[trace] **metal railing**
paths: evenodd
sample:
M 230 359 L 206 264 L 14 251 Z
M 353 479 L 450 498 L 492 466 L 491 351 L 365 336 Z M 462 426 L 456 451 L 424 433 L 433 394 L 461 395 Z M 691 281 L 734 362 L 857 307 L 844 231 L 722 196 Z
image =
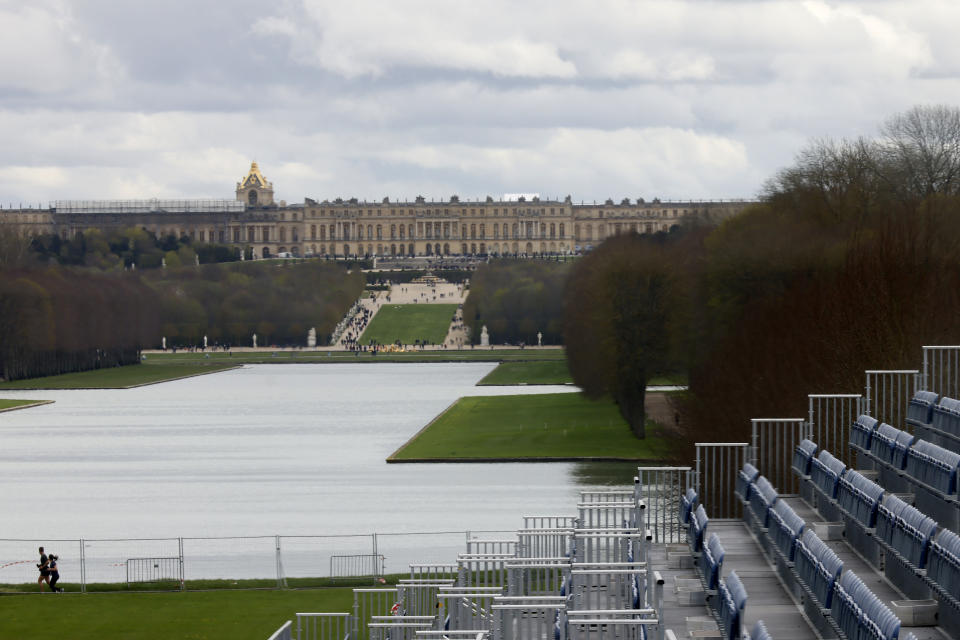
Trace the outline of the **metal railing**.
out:
M 293 640 L 292 631 L 293 625 L 293 621 L 287 621 L 275 632 L 266 640 Z
M 906 422 L 906 414 L 909 401 L 918 390 L 921 379 L 920 370 L 867 370 L 865 394 L 862 411 L 880 421 L 900 429 L 909 428 Z
M 687 489 L 695 484 L 694 473 L 690 466 L 664 467 L 640 467 L 634 483 L 634 492 L 635 500 L 645 503 L 646 525 L 653 532 L 653 543 L 681 543 L 686 541 L 686 531 L 679 524 L 677 518 L 680 497 Z
M 702 504 L 710 518 L 742 518 L 742 507 L 735 494 L 736 472 L 749 458 L 749 444 L 745 442 L 725 443 L 700 443 L 695 443 L 696 451 L 696 487 Z
M 791 468 L 793 451 L 797 444 L 809 434 L 808 424 L 801 418 L 784 418 L 778 419 L 758 418 L 751 420 L 752 434 L 751 462 L 770 482 L 784 493 L 796 493 L 800 490 L 798 480 L 792 472 Z
M 954 398 L 960 397 L 960 346 L 923 346 L 923 371 L 922 386 L 923 390 L 931 391 L 943 396 Z
M 381 554 L 359 554 L 355 555 L 331 555 L 329 576 L 334 578 L 343 577 L 378 577 L 383 575 L 383 567 L 386 559 Z
M 320 640 L 328 638 L 348 638 L 354 625 L 351 614 L 343 613 L 296 613 L 297 640 Z M 292 640 L 289 633 L 285 636 L 278 636 L 276 640 Z
M 848 445 L 850 427 L 862 412 L 863 397 L 859 394 L 808 394 L 809 416 L 809 437 L 821 447 L 830 451 L 839 459 L 843 460 L 848 465 L 853 464 L 853 457 Z

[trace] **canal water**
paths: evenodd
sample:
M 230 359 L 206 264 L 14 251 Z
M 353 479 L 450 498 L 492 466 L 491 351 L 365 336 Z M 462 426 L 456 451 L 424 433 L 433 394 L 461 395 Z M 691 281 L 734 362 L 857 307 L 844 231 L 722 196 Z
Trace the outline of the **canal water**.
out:
M 390 548 L 391 533 L 399 549 L 460 547 L 464 531 L 511 531 L 520 526 L 522 515 L 573 514 L 580 489 L 630 484 L 636 465 L 617 463 L 386 464 L 384 459 L 460 396 L 576 391 L 570 386 L 476 387 L 475 383 L 495 367 L 487 363 L 256 365 L 226 372 L 128 390 L 35 391 L 4 392 L 4 397 L 52 399 L 54 404 L 0 415 L 0 539 L 0 565 L 21 553 L 8 549 L 31 541 L 79 539 L 206 538 L 289 535 L 288 543 L 311 536 L 356 536 L 357 545 L 340 544 L 349 553 L 370 548 L 368 534 L 381 533 L 378 552 Z M 131 547 L 111 555 L 131 557 L 161 553 L 145 543 L 130 543 Z M 210 542 L 208 556 L 236 544 Z M 406 551 L 390 562 L 408 561 Z

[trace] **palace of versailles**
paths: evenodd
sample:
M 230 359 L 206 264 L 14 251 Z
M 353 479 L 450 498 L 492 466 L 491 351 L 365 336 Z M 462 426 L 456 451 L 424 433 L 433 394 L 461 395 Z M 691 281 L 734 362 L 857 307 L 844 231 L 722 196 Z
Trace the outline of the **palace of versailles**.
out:
M 12 224 L 32 235 L 55 233 L 66 239 L 93 227 L 104 230 L 136 226 L 160 236 L 190 237 L 193 242 L 231 244 L 252 249 L 254 257 L 287 256 L 423 256 L 444 255 L 567 254 L 588 250 L 608 236 L 629 232 L 652 233 L 666 231 L 690 218 L 722 219 L 738 212 L 748 204 L 746 200 L 667 202 L 623 199 L 619 204 L 609 199 L 601 204 L 574 204 L 569 195 L 563 201 L 521 196 L 465 202 L 454 196 L 443 202 L 428 201 L 421 196 L 413 202 L 362 202 L 354 198 L 317 201 L 306 197 L 302 205 L 274 201 L 274 189 L 254 161 L 246 175 L 236 184 L 235 199 L 209 200 L 81 200 L 55 201 L 46 209 L 0 209 L 0 223 Z

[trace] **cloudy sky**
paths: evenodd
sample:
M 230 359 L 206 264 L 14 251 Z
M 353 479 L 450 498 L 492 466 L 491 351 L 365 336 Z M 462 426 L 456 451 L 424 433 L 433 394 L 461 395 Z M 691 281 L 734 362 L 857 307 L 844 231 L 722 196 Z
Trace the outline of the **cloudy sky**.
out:
M 886 117 L 920 103 L 960 104 L 960 2 L 953 0 L 784 1 L 748 0 L 522 0 L 228 0 L 0 0 L 0 204 L 43 203 L 68 198 L 232 197 L 235 184 L 255 158 L 282 199 L 357 197 L 363 199 L 501 195 L 512 191 L 589 200 L 610 198 L 753 198 L 765 180 L 813 138 L 871 135 Z

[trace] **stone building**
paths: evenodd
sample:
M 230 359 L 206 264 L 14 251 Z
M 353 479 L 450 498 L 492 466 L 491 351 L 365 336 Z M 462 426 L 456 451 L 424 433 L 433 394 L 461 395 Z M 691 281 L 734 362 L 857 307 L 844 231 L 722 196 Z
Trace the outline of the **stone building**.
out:
M 574 204 L 570 195 L 561 201 L 531 196 L 463 202 L 456 196 L 441 202 L 418 197 L 414 202 L 366 202 L 355 199 L 315 200 L 306 198 L 301 205 L 274 201 L 274 189 L 254 161 L 246 175 L 237 183 L 234 200 L 170 200 L 56 201 L 47 209 L 0 210 L 0 223 L 12 223 L 32 233 L 57 233 L 66 239 L 89 228 L 107 229 L 137 226 L 161 236 L 187 236 L 197 243 L 219 243 L 251 248 L 257 258 L 288 254 L 294 256 L 395 256 L 541 254 L 566 254 L 589 250 L 609 236 L 627 232 L 651 233 L 662 232 L 693 218 L 725 218 L 742 210 L 749 201 L 695 201 L 677 202 L 609 200 L 601 204 Z

